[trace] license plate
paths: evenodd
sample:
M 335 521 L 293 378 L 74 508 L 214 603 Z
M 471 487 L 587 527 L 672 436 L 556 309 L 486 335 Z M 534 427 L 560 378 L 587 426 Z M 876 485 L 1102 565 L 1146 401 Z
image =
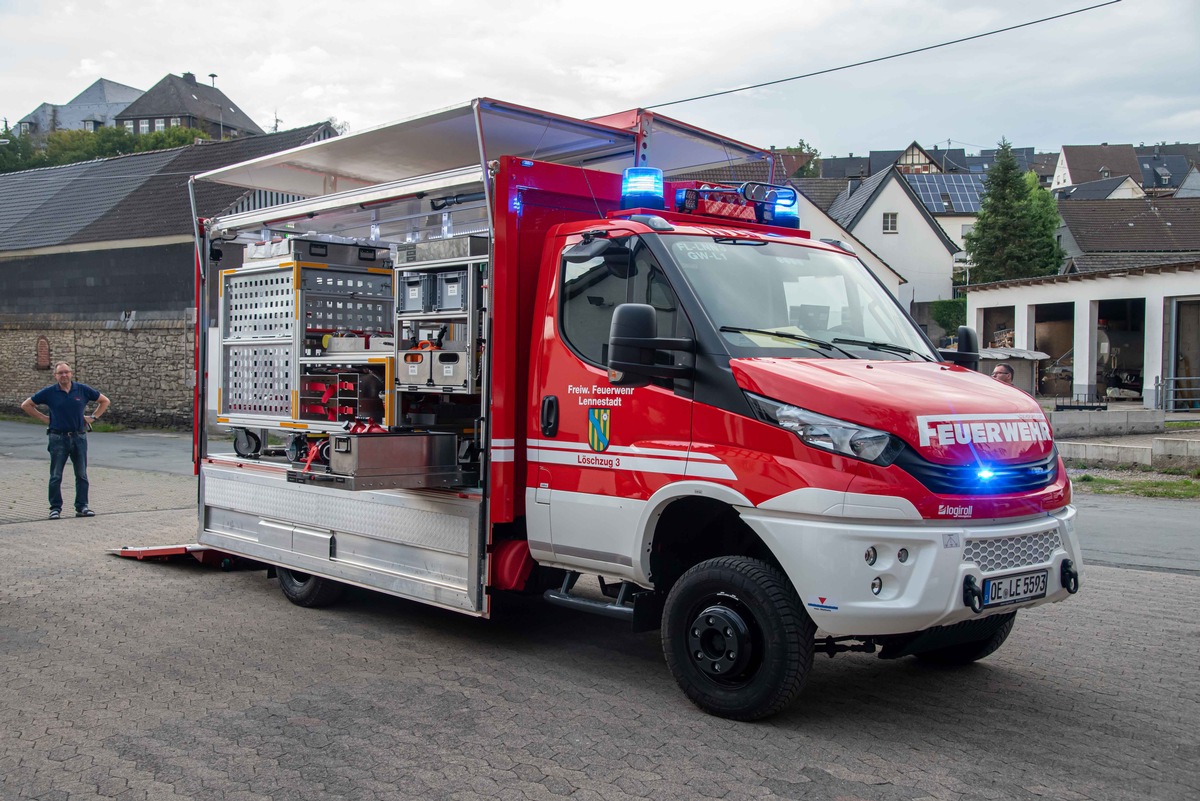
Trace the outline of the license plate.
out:
M 1048 571 L 1042 571 L 1006 576 L 985 580 L 983 586 L 983 604 L 984 608 L 1008 605 L 1044 597 L 1047 591 Z

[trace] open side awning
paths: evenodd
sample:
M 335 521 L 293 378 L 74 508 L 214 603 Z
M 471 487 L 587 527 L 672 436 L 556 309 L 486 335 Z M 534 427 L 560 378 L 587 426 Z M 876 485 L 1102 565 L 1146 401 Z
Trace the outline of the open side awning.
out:
M 580 120 L 486 98 L 480 99 L 352 134 L 318 142 L 200 174 L 196 178 L 240 187 L 312 198 L 387 183 L 394 183 L 473 166 L 482 168 L 486 162 L 507 155 L 617 172 L 629 166 L 658 166 L 667 175 L 689 169 L 770 159 L 770 153 L 644 110 L 635 110 L 593 120 Z

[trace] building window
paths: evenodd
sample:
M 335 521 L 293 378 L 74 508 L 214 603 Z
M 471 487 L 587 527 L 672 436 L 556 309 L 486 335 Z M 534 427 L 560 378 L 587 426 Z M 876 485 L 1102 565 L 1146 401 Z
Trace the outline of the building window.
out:
M 94 132 L 95 128 L 95 124 L 94 121 L 88 120 L 83 122 L 83 129 L 88 132 Z
M 133 134 L 135 128 L 134 121 L 130 120 L 126 120 L 123 124 L 126 130 Z
M 898 213 L 894 212 L 885 212 L 883 215 L 883 233 L 898 233 Z
M 148 134 L 149 132 L 150 121 L 148 119 L 144 119 L 139 121 L 139 133 L 144 134 Z
M 169 122 L 170 127 L 174 128 L 176 127 L 180 127 L 180 118 L 176 117 L 172 117 L 174 118 L 170 118 L 170 124 Z
M 155 120 L 155 132 L 163 132 L 166 127 L 166 123 L 163 118 L 159 118 Z
M 19 125 L 20 133 L 21 136 L 27 136 L 30 131 L 30 124 L 22 121 Z
M 974 225 L 973 223 L 969 223 L 961 225 L 961 236 L 964 238 L 973 231 Z

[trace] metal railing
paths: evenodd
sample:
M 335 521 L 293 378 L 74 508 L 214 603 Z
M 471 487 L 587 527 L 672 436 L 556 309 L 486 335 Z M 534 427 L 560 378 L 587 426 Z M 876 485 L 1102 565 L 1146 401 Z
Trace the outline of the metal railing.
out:
M 1174 377 L 1158 377 L 1155 381 L 1155 407 L 1165 411 L 1183 411 L 1200 409 L 1200 376 L 1178 376 Z

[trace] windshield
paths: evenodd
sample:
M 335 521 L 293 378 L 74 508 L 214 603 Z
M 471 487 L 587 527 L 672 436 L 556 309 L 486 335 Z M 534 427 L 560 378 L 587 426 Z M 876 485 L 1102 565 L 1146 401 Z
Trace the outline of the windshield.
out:
M 736 356 L 933 360 L 937 358 L 888 293 L 855 258 L 843 254 L 796 245 L 758 240 L 688 236 L 665 236 L 661 238 L 713 324 Z

